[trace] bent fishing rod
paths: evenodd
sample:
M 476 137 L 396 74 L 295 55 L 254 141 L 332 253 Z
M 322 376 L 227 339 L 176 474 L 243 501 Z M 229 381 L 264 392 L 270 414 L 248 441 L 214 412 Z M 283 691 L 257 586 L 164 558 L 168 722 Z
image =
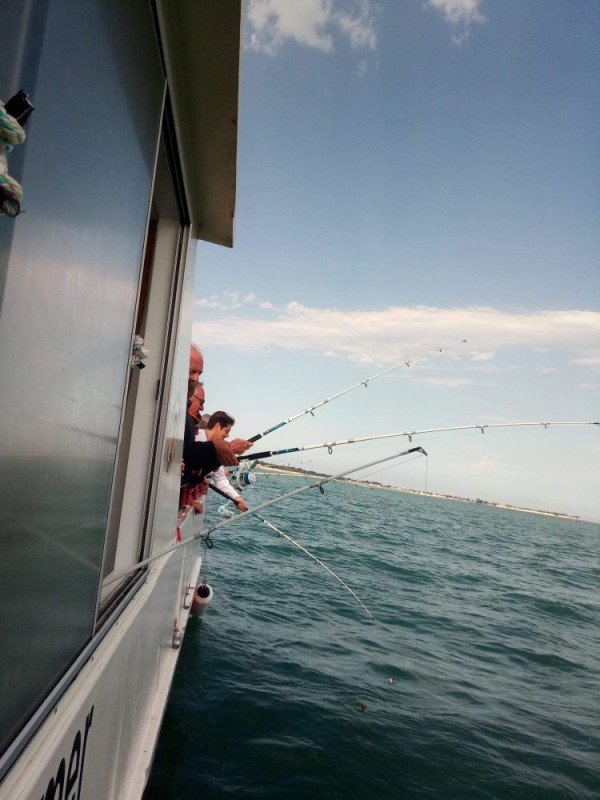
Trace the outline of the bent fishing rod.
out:
M 321 566 L 339 582 L 357 601 L 372 620 L 373 616 L 372 613 L 354 591 L 344 582 L 342 578 L 338 575 L 326 564 L 305 547 L 276 526 L 255 512 L 241 512 L 240 517 L 245 513 L 249 513 L 262 523 L 274 531 L 281 537 L 288 541 L 304 553 Z M 209 484 L 209 487 L 228 501 L 233 502 L 232 498 L 213 484 Z
M 204 539 L 206 541 L 210 534 L 243 518 L 245 514 L 256 512 L 314 488 L 320 488 L 327 483 L 338 480 L 353 473 L 417 452 L 427 456 L 426 451 L 421 447 L 414 447 L 409 449 L 362 465 L 332 476 L 328 476 L 322 479 L 283 494 L 271 500 L 264 502 L 242 514 L 236 515 L 212 526 L 204 531 L 199 531 L 192 535 L 172 544 L 160 552 L 140 561 L 125 569 L 114 573 L 105 581 L 105 585 L 109 585 L 124 578 L 140 569 L 145 567 L 159 559 L 169 555 L 175 550 L 183 547 L 195 541 Z
M 291 543 L 307 555 L 326 570 L 331 575 L 351 594 L 365 611 L 370 618 L 373 619 L 373 615 L 357 594 L 332 570 L 322 561 L 306 548 L 295 540 L 290 536 L 265 519 L 256 514 L 252 514 L 259 520 L 278 534 L 278 536 L 282 537 Z
M 333 447 L 350 444 L 354 444 L 406 436 L 411 443 L 414 436 L 435 433 L 450 432 L 466 430 L 480 430 L 483 435 L 487 429 L 500 428 L 529 427 L 541 427 L 547 428 L 551 426 L 586 426 L 591 425 L 600 426 L 600 422 L 554 422 L 529 422 L 486 424 L 446 427 L 408 431 L 354 438 L 344 440 L 327 442 L 268 451 L 257 452 L 239 455 L 238 459 L 249 459 L 260 460 L 274 456 L 322 448 L 327 448 L 331 455 Z
M 413 363 L 435 353 L 446 351 L 461 343 L 466 343 L 467 339 L 461 339 L 448 345 L 437 348 L 399 363 L 357 383 L 317 403 L 287 419 L 284 420 L 260 433 L 251 437 L 246 441 L 254 442 L 282 427 L 309 413 L 314 416 L 314 411 L 320 407 L 363 385 L 367 388 L 370 382 L 403 366 L 409 367 Z

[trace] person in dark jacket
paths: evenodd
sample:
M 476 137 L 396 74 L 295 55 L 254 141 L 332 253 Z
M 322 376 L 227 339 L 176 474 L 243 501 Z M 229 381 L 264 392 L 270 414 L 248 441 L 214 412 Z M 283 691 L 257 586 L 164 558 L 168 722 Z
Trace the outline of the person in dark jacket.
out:
M 240 454 L 249 448 L 251 443 L 241 439 L 236 439 L 231 442 L 219 441 L 195 442 L 195 431 L 196 419 L 186 412 L 183 448 L 183 464 L 182 485 L 189 484 L 196 484 L 203 480 L 204 476 L 221 466 L 234 466 L 238 464 L 236 454 Z M 190 351 L 190 359 L 188 389 L 188 408 L 190 398 L 198 385 L 198 377 L 203 373 L 203 357 L 200 350 L 193 344 Z

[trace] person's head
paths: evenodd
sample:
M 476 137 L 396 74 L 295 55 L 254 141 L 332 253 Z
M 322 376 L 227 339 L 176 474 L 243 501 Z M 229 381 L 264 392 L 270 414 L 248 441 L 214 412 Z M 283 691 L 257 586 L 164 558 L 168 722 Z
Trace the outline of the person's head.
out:
M 235 422 L 234 418 L 223 411 L 217 411 L 210 416 L 206 426 L 207 436 L 210 436 L 210 440 L 215 441 L 225 440 L 229 435 L 231 429 Z
M 188 412 L 198 423 L 204 409 L 205 397 L 205 390 L 201 382 L 195 382 L 192 392 L 189 399 Z
M 189 377 L 189 381 L 198 381 L 200 376 L 203 372 L 203 357 L 201 352 L 196 346 L 192 344 L 190 350 Z

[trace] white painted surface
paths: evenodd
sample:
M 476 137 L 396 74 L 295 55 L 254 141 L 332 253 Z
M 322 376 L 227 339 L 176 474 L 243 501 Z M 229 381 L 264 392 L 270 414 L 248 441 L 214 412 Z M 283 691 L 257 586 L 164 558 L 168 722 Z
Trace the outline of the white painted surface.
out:
M 179 651 L 172 647 L 174 625 L 185 628 L 189 611 L 182 606 L 187 587 L 196 583 L 199 568 L 198 545 L 192 543 L 183 550 L 175 550 L 153 564 L 145 582 L 95 651 L 0 787 L 0 800 L 38 800 L 42 798 L 72 800 L 139 800 L 147 780 L 160 725 Z M 192 521 L 182 527 L 189 535 Z M 51 780 L 58 784 L 53 795 Z

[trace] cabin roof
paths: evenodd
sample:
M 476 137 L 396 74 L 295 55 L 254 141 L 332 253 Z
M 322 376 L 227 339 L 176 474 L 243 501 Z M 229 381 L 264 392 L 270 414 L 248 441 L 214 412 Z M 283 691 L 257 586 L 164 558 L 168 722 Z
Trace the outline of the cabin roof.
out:
M 192 223 L 192 233 L 196 238 L 231 247 L 233 243 L 236 187 L 237 143 L 242 1 L 235 0 L 157 0 L 156 7 L 185 189 Z

